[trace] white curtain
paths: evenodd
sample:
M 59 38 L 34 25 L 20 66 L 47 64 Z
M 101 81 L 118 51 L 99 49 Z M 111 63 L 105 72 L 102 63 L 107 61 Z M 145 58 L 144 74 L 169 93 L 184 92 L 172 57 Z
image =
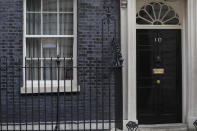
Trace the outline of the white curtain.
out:
M 59 0 L 59 11 L 62 12 L 73 12 L 73 0 Z
M 61 38 L 63 39 L 59 39 L 59 52 L 61 57 L 64 58 L 65 56 L 65 58 L 72 58 L 73 56 L 73 38 Z M 73 71 L 73 67 L 72 69 L 73 64 L 73 60 L 72 59 L 68 60 L 70 59 L 67 60 L 67 59 L 65 61 L 63 60 L 61 61 L 60 66 L 60 74 L 59 72 L 60 78 L 61 80 L 72 79 Z
M 43 53 L 43 57 L 46 58 L 52 58 L 50 57 L 56 58 L 57 56 L 57 40 L 55 39 L 44 39 L 46 40 L 42 40 L 43 45 L 42 47 Z M 43 78 L 45 80 L 56 80 L 57 78 L 56 65 L 56 61 L 54 60 L 45 60 L 43 61 L 43 65 L 45 68 L 43 70 L 44 73 L 42 74 L 44 75 Z
M 59 0 L 59 4 L 57 0 L 42 0 L 43 3 L 41 4 L 41 0 L 27 0 L 27 6 L 26 23 L 27 35 L 41 35 L 41 32 L 43 32 L 43 35 L 73 35 L 73 0 Z M 27 38 L 26 45 L 27 49 L 26 50 L 26 56 L 30 58 L 36 58 L 40 57 L 49 58 L 53 57 L 56 58 L 58 54 L 62 58 L 69 58 L 73 57 L 73 38 L 55 38 L 51 39 L 49 38 L 39 39 L 31 38 Z M 37 60 L 29 60 L 26 62 L 28 67 L 32 67 L 27 69 L 27 79 L 32 80 L 37 80 L 38 78 L 46 80 L 57 80 L 57 64 L 55 60 L 51 61 L 52 60 L 40 60 L 39 64 Z M 73 65 L 73 60 L 61 60 L 60 67 L 61 65 L 60 72 L 60 79 L 64 80 L 67 79 L 72 79 L 72 68 L 67 68 Z M 38 66 L 43 66 L 42 70 L 38 70 Z M 66 68 L 62 68 L 65 64 Z M 42 10 L 41 10 L 41 6 L 43 4 Z M 41 24 L 43 28 L 41 30 Z M 40 20 L 42 16 L 42 21 Z M 43 74 L 43 76 L 40 75 Z
M 60 14 L 60 35 L 72 35 L 73 33 L 73 14 Z
M 34 39 L 28 38 L 26 41 L 26 57 L 29 58 L 40 58 L 41 56 L 41 40 L 39 39 Z M 33 60 L 29 59 L 31 60 L 26 60 L 26 75 L 27 80 L 37 80 L 38 78 L 39 75 L 40 77 L 40 73 L 38 69 L 38 66 L 40 66 L 41 62 L 40 60 L 39 64 L 37 60 Z
M 34 11 L 39 12 L 41 9 L 41 0 L 27 0 L 26 2 L 27 10 L 25 11 L 29 12 L 27 11 L 31 11 L 36 12 Z
M 39 13 L 27 13 L 27 17 L 26 15 L 27 19 L 26 21 L 27 27 L 27 34 L 30 35 L 40 35 L 41 33 L 41 14 Z
M 43 12 L 47 11 L 48 12 L 57 12 L 57 0 L 43 0 Z
M 26 22 L 27 34 L 30 35 L 41 35 L 42 30 L 43 30 L 43 34 L 46 35 L 59 35 L 57 34 L 64 35 L 73 35 L 73 0 L 59 0 L 59 3 L 57 3 L 57 0 L 43 0 L 43 9 L 41 12 L 41 0 L 27 0 L 27 7 Z M 57 9 L 57 4 L 59 4 L 59 9 Z M 43 29 L 42 29 L 41 28 L 41 24 L 43 25 Z M 41 16 L 42 18 L 43 21 L 41 21 Z M 59 32 L 57 32 L 58 30 L 59 27 Z M 59 18 L 59 22 L 58 24 L 58 20 Z
M 72 79 L 73 71 L 73 67 L 72 69 L 73 64 L 73 60 L 71 59 L 66 59 L 73 57 L 73 38 L 58 38 L 60 39 L 52 38 L 45 38 L 41 39 L 33 38 L 29 38 L 26 40 L 27 46 L 26 53 L 27 58 L 39 58 L 43 57 L 43 58 L 57 58 L 57 55 L 60 55 L 60 58 L 64 58 L 65 58 L 65 62 L 64 59 L 61 59 L 60 63 L 59 78 L 61 80 Z M 39 64 L 37 59 L 31 60 L 31 59 L 26 61 L 27 65 L 27 79 L 30 80 L 36 80 L 40 79 L 47 80 L 57 80 L 58 71 L 57 68 L 57 61 L 53 59 L 51 62 L 51 59 L 49 60 L 43 59 L 45 60 L 41 60 L 40 59 Z M 43 64 L 42 70 L 37 68 L 42 66 Z M 43 74 L 43 76 L 40 75 Z M 41 45 L 42 42 L 42 47 Z M 42 51 L 42 56 L 41 54 Z
M 57 35 L 57 14 L 51 14 L 49 13 L 45 14 L 44 12 L 43 17 L 43 34 L 46 35 Z

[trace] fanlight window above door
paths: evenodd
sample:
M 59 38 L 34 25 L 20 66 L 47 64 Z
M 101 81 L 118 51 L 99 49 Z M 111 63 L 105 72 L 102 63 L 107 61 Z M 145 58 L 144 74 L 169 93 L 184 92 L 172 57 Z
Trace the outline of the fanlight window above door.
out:
M 158 2 L 152 2 L 148 4 L 147 4 L 141 8 L 139 12 L 137 14 L 136 19 L 136 23 L 140 25 L 180 25 L 179 16 L 172 7 L 165 4 L 166 3 Z

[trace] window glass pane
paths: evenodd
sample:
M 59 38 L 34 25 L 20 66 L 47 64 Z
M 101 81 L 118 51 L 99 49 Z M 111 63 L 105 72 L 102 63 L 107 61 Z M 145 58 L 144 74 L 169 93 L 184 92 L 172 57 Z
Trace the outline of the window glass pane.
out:
M 41 46 L 40 43 L 41 45 L 41 40 L 39 39 L 31 38 L 27 38 L 26 41 L 26 57 L 29 58 L 33 57 L 34 58 L 41 57 L 41 49 L 40 51 Z
M 178 18 L 174 18 L 164 23 L 167 25 L 172 25 L 179 24 L 179 19 Z
M 40 13 L 27 13 L 26 20 L 26 26 L 27 30 L 26 30 L 28 35 L 40 35 L 41 33 L 41 17 Z
M 64 60 L 66 61 L 61 61 L 60 66 L 60 71 L 59 76 L 60 74 L 60 80 L 69 80 L 73 79 L 73 64 L 72 60 Z
M 154 11 L 153 6 L 149 5 L 148 4 L 145 8 L 145 9 L 149 15 L 152 19 L 155 19 Z M 143 17 L 143 16 L 142 15 L 142 17 Z
M 145 21 L 145 20 L 140 18 L 136 18 L 136 23 L 139 24 L 152 24 L 149 22 Z
M 73 57 L 73 38 L 61 38 L 63 39 L 59 39 L 59 47 L 60 57 L 70 58 Z
M 144 18 L 148 21 L 152 22 L 152 19 L 150 18 L 150 14 L 149 16 L 144 10 L 141 10 L 139 13 L 139 15 L 143 18 Z
M 43 63 L 44 66 L 43 71 L 43 79 L 46 80 L 57 80 L 57 65 L 56 64 L 57 62 L 53 60 L 44 60 Z
M 154 7 L 154 11 L 156 16 L 156 19 L 159 19 L 159 15 L 161 7 L 160 3 L 155 3 Z
M 60 12 L 73 12 L 73 0 L 59 0 L 59 6 L 60 10 L 59 8 Z
M 41 0 L 27 0 L 26 7 L 27 5 L 27 11 L 31 11 L 35 12 L 36 10 L 36 12 L 41 11 Z
M 60 35 L 73 35 L 73 15 L 71 14 L 60 14 Z
M 41 66 L 41 62 L 40 60 L 39 64 L 37 60 L 27 60 L 26 63 L 26 73 L 25 71 L 26 76 L 26 80 L 38 80 L 38 77 L 40 81 L 41 80 L 41 76 L 40 78 L 41 74 L 40 76 L 41 72 L 40 70 L 41 69 L 37 68 Z
M 57 14 L 43 14 L 43 34 L 46 35 L 56 35 L 57 33 Z
M 176 16 L 176 14 L 174 10 L 172 10 L 168 12 L 168 14 L 164 17 L 163 21 L 169 20 L 170 19 Z
M 161 11 L 160 17 L 161 19 L 165 16 L 169 9 L 170 8 L 166 5 L 163 5 Z
M 43 11 L 50 11 L 57 12 L 57 0 L 43 0 Z
M 57 44 L 55 43 L 57 43 L 55 39 L 47 39 L 43 40 L 43 48 L 42 46 L 43 50 L 43 57 L 46 58 L 57 57 Z

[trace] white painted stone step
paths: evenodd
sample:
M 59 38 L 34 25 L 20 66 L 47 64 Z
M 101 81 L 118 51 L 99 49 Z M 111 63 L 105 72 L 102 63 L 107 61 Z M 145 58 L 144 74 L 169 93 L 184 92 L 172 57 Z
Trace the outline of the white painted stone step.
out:
M 186 124 L 158 124 L 154 125 L 140 125 L 138 131 L 188 131 L 187 126 Z

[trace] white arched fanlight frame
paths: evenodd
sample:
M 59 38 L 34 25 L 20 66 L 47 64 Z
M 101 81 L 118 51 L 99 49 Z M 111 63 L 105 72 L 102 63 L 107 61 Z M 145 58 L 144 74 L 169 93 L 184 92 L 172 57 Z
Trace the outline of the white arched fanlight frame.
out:
M 136 21 L 137 25 L 180 25 L 179 15 L 178 15 L 172 7 L 162 2 L 150 2 L 142 7 L 137 13 L 136 17 Z

